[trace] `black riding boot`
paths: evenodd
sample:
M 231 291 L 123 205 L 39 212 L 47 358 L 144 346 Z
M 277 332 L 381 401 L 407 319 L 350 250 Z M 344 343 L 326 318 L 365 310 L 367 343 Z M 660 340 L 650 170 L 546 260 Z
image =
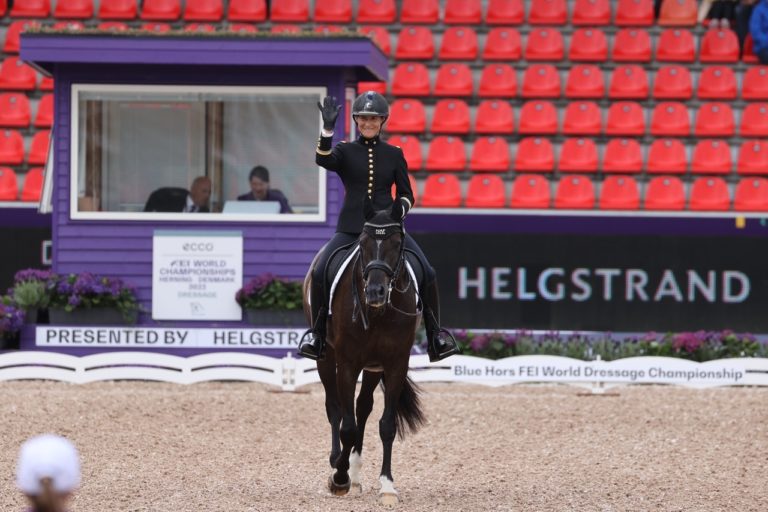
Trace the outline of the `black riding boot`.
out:
M 302 337 L 298 349 L 298 353 L 304 357 L 314 360 L 324 360 L 324 354 L 326 330 L 327 308 L 324 303 L 325 301 L 325 289 L 322 282 L 316 284 L 313 280 L 311 292 L 311 303 L 313 323 L 312 328 L 307 330 Z
M 439 322 L 439 299 L 436 281 L 432 281 L 425 288 L 422 293 L 423 313 L 427 338 L 427 348 L 430 362 L 435 362 L 461 352 L 455 339 L 450 332 L 440 327 Z

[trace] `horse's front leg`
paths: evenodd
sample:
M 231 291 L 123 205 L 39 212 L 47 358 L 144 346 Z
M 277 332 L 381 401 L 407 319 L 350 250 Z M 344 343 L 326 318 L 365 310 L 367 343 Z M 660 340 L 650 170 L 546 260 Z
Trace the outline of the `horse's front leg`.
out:
M 383 448 L 383 455 L 380 479 L 379 501 L 382 505 L 390 507 L 398 504 L 399 500 L 394 485 L 391 468 L 391 459 L 393 442 L 397 432 L 396 425 L 396 417 L 398 404 L 408 370 L 407 362 L 404 367 L 385 373 L 384 411 L 379 423 L 379 430 Z
M 317 362 L 318 373 L 325 391 L 325 405 L 327 418 L 331 428 L 331 450 L 329 460 L 332 469 L 341 451 L 340 440 L 341 409 L 336 388 L 336 375 L 335 356 L 332 347 L 328 346 L 326 354 L 326 360 Z
M 362 489 L 360 481 L 360 472 L 362 465 L 362 454 L 366 422 L 372 410 L 374 401 L 373 396 L 376 387 L 381 379 L 381 373 L 377 372 L 364 371 L 361 388 L 357 400 L 356 407 L 357 429 L 357 439 L 350 457 L 350 472 L 351 488 L 353 492 L 361 493 Z
M 341 407 L 341 421 L 340 438 L 342 446 L 341 452 L 334 465 L 336 471 L 329 479 L 329 488 L 334 495 L 345 495 L 349 490 L 351 482 L 349 477 L 350 455 L 357 438 L 357 430 L 354 409 L 356 383 L 360 370 L 351 369 L 344 365 L 338 365 L 336 375 L 338 395 Z

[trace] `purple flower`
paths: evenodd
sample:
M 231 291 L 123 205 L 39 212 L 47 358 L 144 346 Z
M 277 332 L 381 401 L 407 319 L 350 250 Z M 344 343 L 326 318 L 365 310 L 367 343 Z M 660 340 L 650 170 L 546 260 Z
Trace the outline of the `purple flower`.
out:
M 654 331 L 650 331 L 641 337 L 641 340 L 645 342 L 654 342 L 658 341 L 658 336 L 660 335 Z
M 470 347 L 474 352 L 479 352 L 487 348 L 491 340 L 489 335 L 484 334 L 480 334 L 473 337 L 470 342 Z
M 506 333 L 502 335 L 502 339 L 506 347 L 512 347 L 516 345 L 518 337 L 514 334 L 508 334 Z
M 0 303 L 0 336 L 9 336 L 17 333 L 23 325 L 25 315 L 24 311 L 13 306 L 7 305 Z
M 75 307 L 79 306 L 81 302 L 81 300 L 80 296 L 76 295 L 71 295 L 67 301 L 68 305 Z
M 707 338 L 707 334 L 703 331 L 698 331 L 695 333 L 686 332 L 677 334 L 673 338 L 673 348 L 677 351 L 685 351 L 689 353 L 694 352 L 700 348 Z
M 52 272 L 48 270 L 30 269 L 27 269 L 16 272 L 14 279 L 14 283 L 16 284 L 27 281 L 39 281 L 43 282 L 47 281 L 53 277 Z

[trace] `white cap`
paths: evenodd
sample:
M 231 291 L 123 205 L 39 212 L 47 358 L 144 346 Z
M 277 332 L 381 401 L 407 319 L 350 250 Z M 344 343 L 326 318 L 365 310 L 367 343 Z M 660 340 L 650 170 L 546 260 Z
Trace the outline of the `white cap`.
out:
M 60 436 L 49 434 L 45 434 L 28 439 L 21 447 L 17 467 L 17 484 L 21 491 L 28 495 L 39 495 L 42 491 L 41 480 L 49 477 L 52 481 L 53 489 L 59 492 L 69 492 L 75 489 L 80 483 L 80 467 L 78 453 L 74 445 L 68 440 Z

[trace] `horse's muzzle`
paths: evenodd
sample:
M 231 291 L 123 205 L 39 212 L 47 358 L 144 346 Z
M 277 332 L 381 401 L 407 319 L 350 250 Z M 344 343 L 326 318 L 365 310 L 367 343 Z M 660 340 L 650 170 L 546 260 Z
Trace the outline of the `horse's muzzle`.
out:
M 366 302 L 369 307 L 373 308 L 377 308 L 385 306 L 387 302 L 388 288 L 383 284 L 374 284 L 370 283 L 366 285 L 365 290 Z

